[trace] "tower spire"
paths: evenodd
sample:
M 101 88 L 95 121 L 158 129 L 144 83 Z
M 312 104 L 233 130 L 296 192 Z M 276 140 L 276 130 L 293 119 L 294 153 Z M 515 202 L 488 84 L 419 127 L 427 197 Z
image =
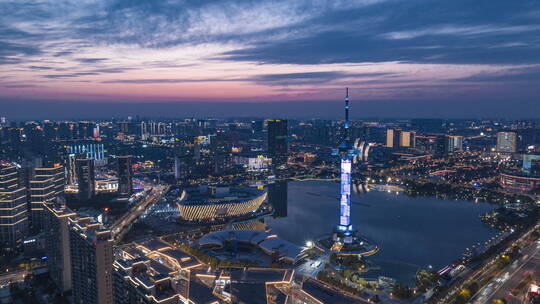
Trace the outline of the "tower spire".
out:
M 349 118 L 349 101 L 348 86 L 346 89 L 345 106 L 345 118 L 346 128 L 348 128 Z
M 346 134 L 345 140 L 346 138 L 346 143 L 349 143 L 350 139 L 349 130 L 349 98 L 348 87 L 346 88 L 345 107 L 345 121 L 344 126 Z

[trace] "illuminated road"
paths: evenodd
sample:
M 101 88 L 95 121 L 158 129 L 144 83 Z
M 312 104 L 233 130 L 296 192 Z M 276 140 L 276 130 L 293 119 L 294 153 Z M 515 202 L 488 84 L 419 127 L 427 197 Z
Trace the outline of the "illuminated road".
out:
M 160 200 L 167 191 L 169 186 L 165 186 L 157 186 L 152 189 L 150 194 L 148 194 L 146 198 L 141 200 L 138 204 L 134 206 L 126 213 L 115 222 L 111 227 L 111 229 L 115 238 L 120 238 L 125 231 L 126 227 L 129 227 L 147 208 L 155 203 Z
M 472 303 L 490 303 L 496 299 L 505 299 L 507 304 L 520 303 L 525 303 L 524 298 L 525 293 L 530 283 L 528 283 L 514 293 L 514 296 L 511 292 L 522 282 L 529 282 L 525 279 L 531 274 L 535 280 L 534 275 L 540 273 L 540 243 L 535 242 L 522 250 L 522 257 L 506 267 L 499 273 L 501 274 L 497 276 L 478 293 Z
M 8 284 L 11 282 L 19 282 L 24 280 L 24 278 L 29 272 L 25 270 L 21 270 L 23 271 L 5 273 L 0 276 L 0 286 L 3 286 Z
M 514 275 L 514 271 L 528 260 L 519 261 L 527 256 L 529 252 L 536 254 L 537 249 L 535 244 L 532 246 L 527 246 L 528 242 L 533 231 L 540 229 L 540 224 L 537 224 L 512 243 L 501 253 L 490 257 L 484 260 L 481 266 L 477 267 L 473 270 L 466 269 L 460 276 L 466 278 L 454 285 L 447 291 L 443 295 L 438 297 L 434 302 L 441 304 L 453 303 L 460 290 L 464 289 L 473 282 L 480 283 L 481 287 L 480 291 L 475 294 L 468 303 L 490 303 L 485 300 L 495 297 L 493 293 L 498 292 L 498 288 L 507 280 Z M 497 270 L 497 263 L 498 257 L 502 254 L 509 254 L 513 245 L 519 245 L 523 246 L 523 257 L 519 260 L 517 264 L 511 264 L 506 267 L 514 267 L 514 269 L 510 269 Z M 529 257 L 533 256 L 529 253 Z

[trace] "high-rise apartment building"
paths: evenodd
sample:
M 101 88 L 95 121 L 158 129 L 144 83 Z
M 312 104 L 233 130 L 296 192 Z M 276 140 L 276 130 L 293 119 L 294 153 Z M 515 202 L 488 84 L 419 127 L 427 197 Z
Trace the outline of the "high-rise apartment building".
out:
M 111 231 L 102 227 L 99 223 L 91 222 L 91 218 L 80 218 L 76 220 L 70 220 L 69 226 L 70 230 L 70 246 L 72 285 L 73 304 L 113 304 L 112 278 L 113 252 L 113 243 Z
M 62 197 L 64 190 L 64 185 L 65 181 L 64 174 L 64 168 L 60 166 L 49 168 L 35 168 L 35 173 L 34 177 L 30 182 L 30 199 L 31 217 L 32 227 L 36 230 L 40 231 L 43 227 L 43 218 L 44 202 L 53 202 Z
M 26 192 L 26 188 L 21 185 L 19 181 L 18 170 L 16 166 L 10 165 L 0 165 L 0 245 L 12 248 L 21 245 L 28 231 L 27 199 Z
M 81 159 L 76 159 L 76 167 L 78 186 L 78 196 L 80 201 L 88 201 L 93 199 L 95 194 L 95 179 L 94 164 L 94 160 L 90 158 L 83 158 Z
M 386 148 L 415 148 L 416 144 L 416 132 L 412 131 L 404 131 L 400 129 L 387 129 L 386 134 Z
M 448 137 L 448 147 L 449 151 L 448 152 L 452 153 L 458 151 L 463 151 L 463 137 L 461 136 L 455 136 L 451 135 L 449 136 Z
M 415 148 L 416 144 L 416 133 L 413 131 L 401 131 L 400 134 L 400 138 L 399 145 L 400 147 L 411 148 Z
M 498 132 L 497 135 L 497 139 L 496 152 L 503 153 L 514 153 L 516 152 L 517 140 L 517 136 L 515 132 Z
M 52 203 L 45 203 L 43 215 L 44 223 L 44 231 L 46 242 L 47 265 L 49 270 L 49 274 L 59 290 L 64 293 L 72 289 L 70 246 L 69 222 L 76 220 L 76 214 L 64 205 Z
M 118 166 L 117 170 L 118 174 L 118 194 L 122 196 L 130 196 L 133 192 L 133 175 L 132 160 L 132 156 L 121 156 L 117 157 L 117 164 Z
M 268 146 L 268 153 L 272 160 L 272 166 L 277 167 L 287 164 L 288 152 L 288 124 L 287 120 L 273 119 L 275 120 L 268 120 L 268 140 L 267 138 Z
M 463 136 L 456 136 L 443 134 L 439 134 L 435 136 L 435 147 L 433 153 L 436 157 L 442 157 L 455 152 L 463 150 Z
M 400 146 L 401 134 L 401 130 L 399 129 L 387 129 L 386 140 L 386 147 L 389 148 L 397 148 Z

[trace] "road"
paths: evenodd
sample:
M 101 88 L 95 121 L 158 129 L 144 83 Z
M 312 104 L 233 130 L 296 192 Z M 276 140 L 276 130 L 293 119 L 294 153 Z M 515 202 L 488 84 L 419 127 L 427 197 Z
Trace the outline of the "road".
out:
M 529 284 L 527 284 L 513 295 L 511 292 L 524 280 L 530 275 L 535 279 L 534 275 L 540 273 L 540 243 L 534 242 L 522 250 L 522 257 L 506 267 L 488 284 L 480 291 L 472 302 L 475 303 L 490 303 L 496 299 L 505 299 L 507 304 L 525 303 L 524 297 Z
M 161 199 L 163 195 L 168 191 L 168 186 L 161 185 L 154 187 L 148 195 L 138 203 L 134 206 L 114 223 L 111 227 L 111 229 L 115 238 L 122 235 L 126 227 L 129 227 L 148 207 Z
M 509 254 L 513 247 L 518 245 L 523 247 L 524 257 L 528 250 L 535 250 L 534 247 L 529 247 L 528 244 L 532 233 L 540 228 L 540 222 L 511 243 L 504 251 L 496 255 L 493 255 L 483 260 L 481 265 L 477 266 L 472 265 L 472 269 L 468 269 L 458 276 L 464 277 L 464 279 L 454 284 L 443 294 L 436 297 L 432 302 L 442 304 L 453 303 L 458 293 L 472 283 L 479 283 L 481 287 L 480 291 L 473 295 L 471 299 L 468 303 L 476 303 L 477 298 L 481 296 L 488 297 L 493 290 L 484 291 L 484 288 L 496 288 L 493 283 L 490 287 L 491 278 L 498 278 L 501 276 L 507 279 L 505 272 L 497 268 L 497 262 L 500 255 L 505 254 Z M 488 303 L 484 301 L 479 303 Z M 511 276 L 509 272 L 507 276 Z M 486 293 L 482 295 L 483 291 Z
M 11 282 L 23 281 L 25 276 L 29 273 L 29 272 L 25 270 L 21 270 L 23 271 L 11 272 L 0 275 L 0 286 L 3 286 L 8 284 Z

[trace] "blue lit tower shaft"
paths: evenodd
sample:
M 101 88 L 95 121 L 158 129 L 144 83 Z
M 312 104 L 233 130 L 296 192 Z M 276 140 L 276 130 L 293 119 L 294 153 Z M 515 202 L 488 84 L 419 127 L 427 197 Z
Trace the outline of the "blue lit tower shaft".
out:
M 341 163 L 340 176 L 341 184 L 340 193 L 341 191 L 340 202 L 340 220 L 337 229 L 342 232 L 347 236 L 352 234 L 353 230 L 350 221 L 350 204 L 351 182 L 352 160 L 354 153 L 354 149 L 351 143 L 349 131 L 349 105 L 348 88 L 346 89 L 345 108 L 345 120 L 344 124 L 345 134 L 345 142 L 340 145 L 335 154 L 339 155 Z

